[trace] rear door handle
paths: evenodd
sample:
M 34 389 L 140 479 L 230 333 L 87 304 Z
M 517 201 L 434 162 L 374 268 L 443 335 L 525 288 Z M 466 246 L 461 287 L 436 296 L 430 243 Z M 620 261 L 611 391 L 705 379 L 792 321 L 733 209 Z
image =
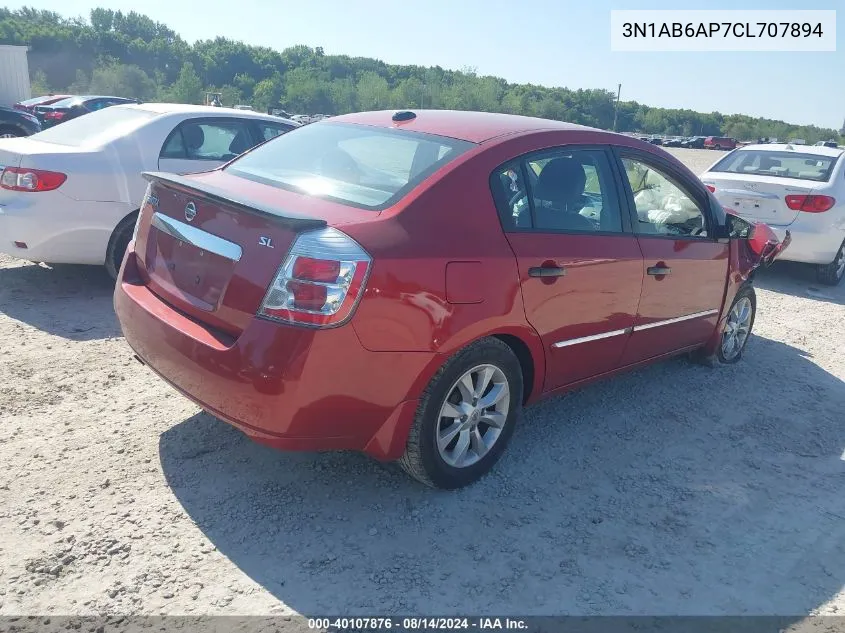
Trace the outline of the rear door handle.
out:
M 556 277 L 565 276 L 566 272 L 566 269 L 562 267 L 550 266 L 545 266 L 541 267 L 532 267 L 527 270 L 530 277 Z
M 647 271 L 648 275 L 657 276 L 667 275 L 671 273 L 671 268 L 667 267 L 659 266 L 648 267 Z

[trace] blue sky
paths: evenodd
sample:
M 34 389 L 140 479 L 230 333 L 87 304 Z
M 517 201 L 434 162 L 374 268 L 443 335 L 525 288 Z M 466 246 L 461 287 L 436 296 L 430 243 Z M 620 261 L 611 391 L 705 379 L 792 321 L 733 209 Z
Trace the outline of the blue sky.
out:
M 663 107 L 682 107 L 706 112 L 741 113 L 839 129 L 845 116 L 845 57 L 841 36 L 834 53 L 612 53 L 609 48 L 610 9 L 836 9 L 845 6 L 840 0 L 786 0 L 744 1 L 702 0 L 698 2 L 581 0 L 533 0 L 526 2 L 495 0 L 302 0 L 293 3 L 274 0 L 206 0 L 198 4 L 183 0 L 146 0 L 135 5 L 113 0 L 33 0 L 21 3 L 5 3 L 10 9 L 29 4 L 70 16 L 87 16 L 92 6 L 136 10 L 170 26 L 186 40 L 210 39 L 219 35 L 281 50 L 296 43 L 323 47 L 325 52 L 374 57 L 389 63 L 435 65 L 451 69 L 474 66 L 480 74 L 492 74 L 512 81 L 573 88 L 603 88 L 614 90 L 622 82 L 622 99 Z M 843 10 L 837 13 L 837 33 L 843 32 Z

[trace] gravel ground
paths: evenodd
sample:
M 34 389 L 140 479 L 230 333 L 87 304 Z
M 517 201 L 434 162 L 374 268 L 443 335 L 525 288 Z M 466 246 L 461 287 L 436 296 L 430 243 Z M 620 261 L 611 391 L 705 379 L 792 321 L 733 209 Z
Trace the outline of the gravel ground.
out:
M 426 489 L 399 473 L 354 454 L 291 454 L 265 449 L 200 411 L 135 362 L 121 337 L 111 304 L 111 286 L 98 268 L 39 266 L 0 258 L 0 614 L 374 614 L 518 613 L 523 614 L 845 614 L 845 415 L 845 287 L 821 290 L 802 266 L 778 264 L 758 279 L 759 316 L 743 362 L 710 370 L 681 360 L 669 361 L 530 407 L 496 471 L 477 486 L 450 494 Z M 674 150 L 699 173 L 715 158 L 713 151 Z

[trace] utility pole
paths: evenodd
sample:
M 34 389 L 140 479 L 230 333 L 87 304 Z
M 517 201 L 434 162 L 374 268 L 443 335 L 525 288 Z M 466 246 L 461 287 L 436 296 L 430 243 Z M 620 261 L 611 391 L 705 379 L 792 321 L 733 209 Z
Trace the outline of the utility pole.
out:
M 621 92 L 621 84 L 622 83 L 618 84 L 618 88 L 614 111 L 613 130 L 615 133 L 617 126 L 617 119 L 618 109 Z

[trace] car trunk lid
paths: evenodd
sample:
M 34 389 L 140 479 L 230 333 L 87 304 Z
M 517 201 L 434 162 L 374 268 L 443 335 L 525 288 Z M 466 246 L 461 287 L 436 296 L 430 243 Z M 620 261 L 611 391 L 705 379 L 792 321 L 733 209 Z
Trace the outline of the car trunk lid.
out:
M 749 176 L 724 172 L 711 172 L 701 177 L 704 183 L 715 189 L 714 194 L 718 200 L 724 207 L 741 216 L 773 225 L 789 225 L 797 218 L 799 211 L 790 209 L 786 202 L 786 195 L 805 195 L 811 193 L 820 183 L 816 181 L 791 178 L 787 179 L 771 176 Z
M 151 183 L 152 204 L 144 203 L 144 224 L 148 230 L 140 231 L 136 251 L 149 288 L 162 299 L 193 318 L 237 337 L 259 310 L 262 301 L 288 250 L 299 233 L 349 221 L 349 211 L 326 202 L 316 211 L 313 199 L 215 171 L 186 177 L 158 172 L 143 174 Z M 315 214 L 299 211 L 296 207 L 311 207 Z

